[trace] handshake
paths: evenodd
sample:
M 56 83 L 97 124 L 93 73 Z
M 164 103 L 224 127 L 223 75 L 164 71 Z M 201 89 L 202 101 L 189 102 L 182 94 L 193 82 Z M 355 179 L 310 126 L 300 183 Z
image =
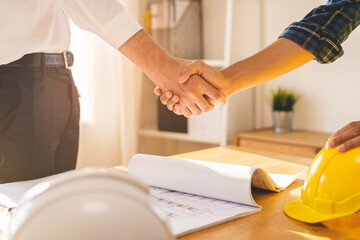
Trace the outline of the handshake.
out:
M 160 97 L 162 104 L 167 105 L 168 109 L 178 115 L 183 115 L 188 118 L 213 110 L 215 104 L 225 105 L 227 99 L 231 94 L 229 86 L 230 81 L 226 78 L 222 72 L 208 65 L 200 60 L 191 61 L 175 58 L 173 58 L 173 66 L 165 70 L 173 69 L 172 72 L 176 75 L 170 81 L 176 81 L 166 84 L 157 85 L 154 91 L 154 93 Z
M 212 110 L 215 104 L 225 105 L 227 97 L 239 90 L 233 84 L 240 79 L 237 75 L 241 71 L 234 71 L 238 67 L 226 69 L 219 71 L 199 60 L 195 61 L 186 60 L 174 57 L 170 55 L 147 34 L 144 30 L 141 30 L 119 47 L 119 51 L 123 54 L 141 69 L 156 85 L 155 93 L 160 96 L 163 104 L 166 104 L 169 109 L 179 115 L 183 115 L 189 118 Z M 230 90 L 230 79 L 238 78 L 232 84 L 232 88 Z

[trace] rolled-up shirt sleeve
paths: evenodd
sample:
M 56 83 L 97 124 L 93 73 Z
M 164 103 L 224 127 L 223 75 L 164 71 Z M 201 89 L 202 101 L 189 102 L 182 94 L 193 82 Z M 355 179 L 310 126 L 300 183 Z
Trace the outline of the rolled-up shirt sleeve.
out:
M 343 55 L 344 51 L 341 45 L 348 37 L 353 30 L 360 24 L 360 0 L 329 0 L 326 5 L 320 6 L 314 9 L 300 21 L 292 23 L 289 27 L 288 26 L 278 38 L 286 38 L 296 43 L 304 48 L 314 55 L 316 59 L 319 63 L 331 63 Z
M 85 30 L 90 31 L 96 34 L 115 48 L 118 48 L 142 28 L 132 16 L 126 11 L 121 3 L 117 0 L 57 0 L 66 15 L 70 17 L 74 22 L 78 26 Z

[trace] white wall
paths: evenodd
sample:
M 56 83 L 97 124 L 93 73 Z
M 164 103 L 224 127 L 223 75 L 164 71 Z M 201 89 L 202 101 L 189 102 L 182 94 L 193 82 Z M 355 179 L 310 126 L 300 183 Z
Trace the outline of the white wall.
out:
M 260 1 L 248 0 L 234 0 L 233 17 L 233 27 L 232 46 L 231 61 L 235 62 L 252 54 L 260 50 L 261 42 L 260 38 L 261 20 L 259 16 L 260 6 Z M 212 0 L 202 0 L 203 6 L 204 57 L 207 59 L 216 59 L 223 58 L 224 50 L 225 12 L 225 5 L 226 1 Z M 239 93 L 231 97 L 228 102 L 229 108 L 228 131 L 228 139 L 233 139 L 236 132 L 240 131 L 249 130 L 254 127 L 254 105 L 253 88 Z

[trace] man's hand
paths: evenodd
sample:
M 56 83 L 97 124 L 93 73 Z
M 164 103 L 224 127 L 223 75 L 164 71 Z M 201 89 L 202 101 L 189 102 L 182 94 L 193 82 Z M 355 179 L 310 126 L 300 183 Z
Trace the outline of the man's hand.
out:
M 195 115 L 200 115 L 201 113 L 211 111 L 214 107 L 215 104 L 225 104 L 226 100 L 225 96 L 219 91 L 201 77 L 198 75 L 192 75 L 189 69 L 189 62 L 182 59 L 175 58 L 172 60 L 164 63 L 164 69 L 165 78 L 175 79 L 171 81 L 166 81 L 167 79 L 158 84 L 154 81 L 160 89 L 176 95 L 179 100 L 175 108 L 180 111 L 174 112 L 178 114 L 180 113 L 187 117 L 191 117 Z M 183 78 L 184 75 L 189 76 L 186 82 L 178 80 Z M 156 79 L 161 81 L 161 76 Z M 171 111 L 172 106 L 167 106 Z
M 194 115 L 198 115 L 202 112 L 206 112 L 212 109 L 214 104 L 225 104 L 226 100 L 222 93 L 217 90 L 201 78 L 197 78 L 191 81 L 187 84 L 180 83 L 179 80 L 187 73 L 186 68 L 188 67 L 189 63 L 185 60 L 169 56 L 164 49 L 151 39 L 151 38 L 145 31 L 141 30 L 119 47 L 119 51 L 123 54 L 143 70 L 143 71 L 154 83 L 164 91 L 171 91 L 180 97 L 180 106 L 181 110 L 185 116 L 190 117 Z
M 205 80 L 225 95 L 226 97 L 230 95 L 229 89 L 229 81 L 225 79 L 224 75 L 219 71 L 206 64 L 202 61 L 196 60 L 197 61 L 191 62 L 184 67 L 180 75 L 180 78 L 178 79 L 179 83 L 187 84 L 195 78 L 200 77 Z M 167 105 L 168 109 L 179 115 L 184 114 L 183 109 L 181 105 L 182 98 L 170 91 L 163 92 L 161 88 L 157 87 L 153 92 L 160 97 L 162 104 Z M 210 98 L 206 98 L 210 104 L 214 104 L 214 101 Z M 195 88 L 198 86 L 194 86 Z
M 214 88 L 200 77 L 194 74 L 188 81 L 181 85 L 182 89 L 182 93 L 186 95 L 186 98 L 181 97 L 181 95 L 177 94 L 180 96 L 180 100 L 179 100 L 176 113 L 180 112 L 186 117 L 191 117 L 195 115 L 199 115 L 204 112 L 208 112 L 213 110 L 215 103 L 214 98 L 210 96 L 206 95 L 202 95 L 203 92 L 208 92 L 214 95 L 218 93 L 216 89 Z M 192 99 L 196 102 L 195 106 L 197 109 L 188 108 L 193 105 L 186 100 L 188 99 Z M 197 101 L 200 97 L 201 102 Z
M 328 139 L 333 139 L 329 142 L 328 146 L 331 148 L 338 147 L 339 152 L 345 152 L 356 147 L 360 147 L 360 121 L 355 121 L 357 122 L 352 122 L 347 125 L 336 132 Z

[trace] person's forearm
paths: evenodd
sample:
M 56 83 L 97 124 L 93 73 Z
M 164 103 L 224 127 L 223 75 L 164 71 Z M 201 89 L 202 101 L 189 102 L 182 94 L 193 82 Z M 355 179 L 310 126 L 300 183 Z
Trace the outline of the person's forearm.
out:
M 133 36 L 121 46 L 117 49 L 136 65 L 141 68 L 144 73 L 153 81 L 158 85 L 157 79 L 159 79 L 159 75 L 164 74 L 164 67 L 170 62 L 174 60 L 167 52 L 148 35 L 144 30 L 141 30 Z
M 229 87 L 221 90 L 227 97 L 235 93 L 258 85 L 275 78 L 299 67 L 315 58 L 312 54 L 300 46 L 290 40 L 284 38 L 280 38 L 268 47 L 248 58 L 238 62 L 226 68 L 221 71 L 226 79 L 229 81 Z

